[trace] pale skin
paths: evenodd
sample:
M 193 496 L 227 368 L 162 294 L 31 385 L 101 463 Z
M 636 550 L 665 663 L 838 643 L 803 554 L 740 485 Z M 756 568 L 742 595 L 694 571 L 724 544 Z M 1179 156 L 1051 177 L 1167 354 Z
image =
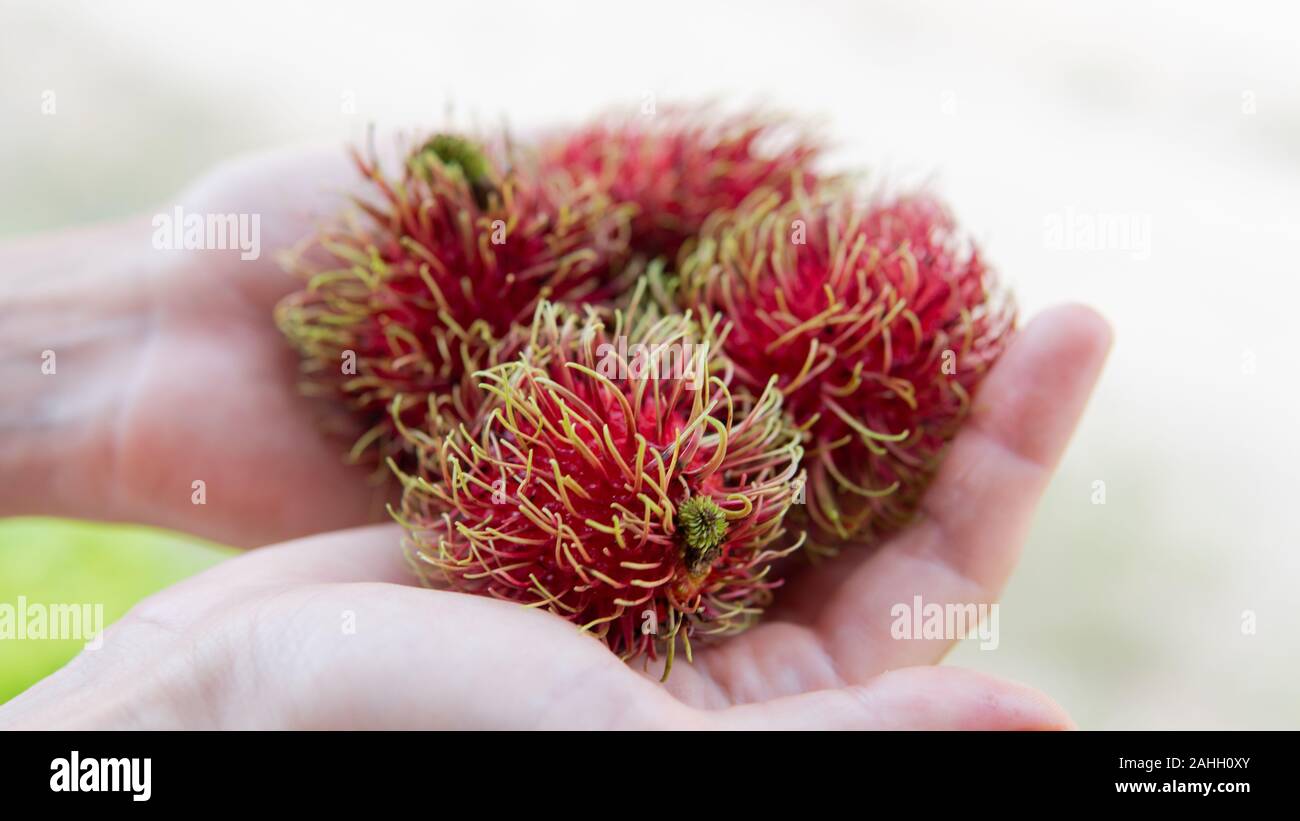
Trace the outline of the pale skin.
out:
M 1046 311 L 1027 323 L 979 390 L 972 417 L 953 445 L 914 525 L 875 550 L 849 549 L 834 561 L 798 568 L 778 594 L 778 605 L 756 629 L 715 646 L 697 647 L 693 665 L 679 657 L 665 686 L 656 670 L 620 663 L 603 645 L 556 616 L 493 600 L 418 587 L 399 547 L 400 531 L 382 521 L 382 499 L 362 469 L 343 463 L 339 437 L 322 433 L 325 409 L 296 392 L 294 357 L 270 321 L 274 301 L 296 285 L 268 251 L 294 243 L 335 208 L 353 173 L 334 150 L 274 154 L 221 167 L 179 198 L 187 212 L 261 213 L 263 258 L 241 262 L 237 252 L 153 250 L 149 219 L 10 242 L 0 255 L 0 515 L 44 514 L 157 524 L 248 548 L 271 543 L 145 599 L 107 632 L 102 649 L 89 652 L 0 708 L 0 728 L 796 728 L 1053 729 L 1073 726 L 1062 707 L 1026 686 L 938 664 L 951 646 L 946 640 L 893 640 L 890 609 L 897 602 L 994 602 L 1016 562 L 1038 503 L 1080 417 L 1111 345 L 1108 324 L 1090 309 L 1072 305 Z M 206 484 L 207 505 L 192 505 L 192 481 Z M 57 373 L 41 374 L 46 349 L 57 354 Z

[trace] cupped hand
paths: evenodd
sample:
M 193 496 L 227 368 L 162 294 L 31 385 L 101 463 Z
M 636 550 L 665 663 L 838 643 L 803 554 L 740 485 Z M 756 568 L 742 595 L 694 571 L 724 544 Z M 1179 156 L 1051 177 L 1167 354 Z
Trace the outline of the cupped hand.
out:
M 392 525 L 303 539 L 241 556 L 144 601 L 110 630 L 101 649 L 85 652 L 67 668 L 0 709 L 0 726 L 360 727 L 769 728 L 918 728 L 1051 729 L 1071 726 L 1063 710 L 1032 689 L 937 664 L 952 644 L 947 640 L 900 640 L 890 637 L 891 610 L 896 603 L 978 604 L 994 600 L 1014 565 L 1037 504 L 1100 371 L 1111 337 L 1105 322 L 1087 309 L 1063 308 L 1044 313 L 1023 330 L 980 388 L 972 417 L 953 445 L 914 525 L 873 551 L 847 549 L 838 559 L 804 567 L 778 592 L 777 606 L 754 630 L 713 646 L 697 648 L 693 664 L 676 663 L 665 687 L 657 683 L 658 671 L 621 663 L 600 643 L 554 615 L 495 600 L 413 587 Z

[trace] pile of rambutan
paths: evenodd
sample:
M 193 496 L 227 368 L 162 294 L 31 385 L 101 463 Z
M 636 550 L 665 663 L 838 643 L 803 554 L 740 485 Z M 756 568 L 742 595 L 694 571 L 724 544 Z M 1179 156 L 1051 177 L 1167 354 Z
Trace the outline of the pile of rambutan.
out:
M 650 116 L 607 118 L 524 145 L 502 137 L 443 132 L 411 144 L 398 168 L 386 173 L 372 156 L 353 155 L 371 190 L 291 263 L 306 285 L 277 306 L 277 323 L 301 356 L 304 389 L 345 404 L 365 430 L 348 455 L 396 478 L 402 498 L 393 506 L 413 568 L 429 584 L 504 598 L 567 618 L 626 658 L 691 653 L 692 642 L 740 632 L 758 620 L 795 564 L 784 557 L 874 544 L 906 524 L 984 376 L 1009 339 L 1015 312 L 974 246 L 959 233 L 946 209 L 927 193 L 873 196 L 823 168 L 824 147 L 789 119 L 749 113 L 712 117 L 703 109 L 677 109 Z

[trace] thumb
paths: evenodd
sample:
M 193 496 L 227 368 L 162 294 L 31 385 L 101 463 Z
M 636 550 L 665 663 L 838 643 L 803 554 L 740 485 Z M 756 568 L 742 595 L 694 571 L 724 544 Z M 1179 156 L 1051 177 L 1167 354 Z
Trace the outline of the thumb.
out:
M 723 729 L 866 730 L 1062 730 L 1076 727 L 1066 713 L 1053 700 L 1031 688 L 971 671 L 947 667 L 911 667 L 883 673 L 858 686 L 811 692 L 765 702 L 736 706 L 713 715 Z

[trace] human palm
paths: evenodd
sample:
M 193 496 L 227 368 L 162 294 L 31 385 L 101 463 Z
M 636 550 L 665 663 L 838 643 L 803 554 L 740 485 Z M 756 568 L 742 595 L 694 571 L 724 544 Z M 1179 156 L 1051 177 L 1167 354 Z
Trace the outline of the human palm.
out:
M 336 149 L 322 154 L 297 152 L 268 155 L 223 166 L 180 196 L 184 213 L 253 214 L 260 216 L 262 255 L 256 260 L 242 260 L 238 250 L 170 252 L 148 278 L 153 319 L 150 336 L 141 342 L 128 387 L 121 396 L 119 481 L 138 499 L 157 501 L 149 520 L 241 546 L 254 546 L 377 520 L 383 515 L 383 487 L 367 481 L 370 470 L 346 463 L 342 455 L 359 431 L 346 415 L 298 393 L 297 358 L 271 321 L 276 301 L 303 283 L 285 270 L 277 253 L 298 244 L 322 221 L 346 204 L 344 192 L 355 186 L 355 173 Z M 193 504 L 193 482 L 203 481 L 204 505 Z

